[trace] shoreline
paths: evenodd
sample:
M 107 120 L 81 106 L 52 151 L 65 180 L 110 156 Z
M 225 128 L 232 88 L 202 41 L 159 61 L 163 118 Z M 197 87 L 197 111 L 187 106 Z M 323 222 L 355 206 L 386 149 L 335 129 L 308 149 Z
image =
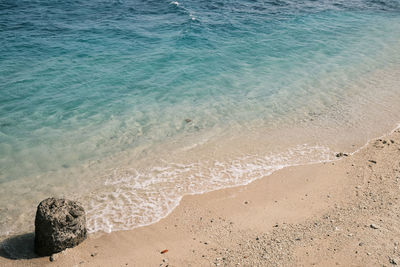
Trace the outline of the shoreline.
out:
M 48 257 L 36 258 L 32 255 L 17 260 L 7 259 L 7 253 L 3 249 L 0 260 L 0 265 L 19 266 L 24 265 L 89 266 L 116 265 L 120 266 L 145 265 L 175 266 L 188 265 L 265 265 L 298 263 L 324 265 L 334 265 L 338 263 L 360 265 L 376 263 L 389 264 L 389 259 L 396 261 L 397 254 L 391 252 L 394 244 L 400 240 L 400 233 L 389 229 L 386 223 L 396 230 L 397 224 L 386 212 L 392 209 L 400 209 L 400 202 L 392 196 L 400 192 L 399 187 L 387 186 L 400 178 L 400 131 L 398 127 L 390 133 L 369 141 L 365 146 L 338 161 L 296 166 L 281 169 L 264 178 L 254 181 L 247 185 L 218 190 L 198 195 L 186 195 L 170 214 L 156 223 L 131 230 L 113 232 L 109 234 L 91 234 L 89 239 L 77 247 L 55 255 L 55 262 L 50 262 Z M 369 248 L 377 242 L 358 241 L 371 239 L 371 229 L 380 234 L 375 237 L 390 245 L 374 248 L 378 253 Z M 379 202 L 368 201 L 371 195 L 378 198 L 390 197 L 390 201 L 382 201 L 384 209 L 373 206 Z M 19 245 L 20 253 L 24 250 L 29 252 L 29 248 L 15 241 Z M 381 215 L 386 219 L 374 219 L 382 209 L 386 213 Z M 365 218 L 365 225 L 353 222 Z M 379 225 L 377 229 L 372 229 L 369 225 Z M 168 248 L 167 254 L 159 253 Z M 389 177 L 382 183 L 382 177 Z M 337 245 L 340 240 L 344 245 Z M 365 250 L 362 255 L 358 250 Z M 29 241 L 29 237 L 23 241 Z
M 215 191 L 223 190 L 246 186 L 258 180 L 263 179 L 270 176 L 276 172 L 286 168 L 290 168 L 300 166 L 305 166 L 333 162 L 337 161 L 342 159 L 343 155 L 339 157 L 336 156 L 337 153 L 344 153 L 351 156 L 359 152 L 370 144 L 374 140 L 379 139 L 394 133 L 396 130 L 400 129 L 400 123 L 395 128 L 377 137 L 372 138 L 368 140 L 365 144 L 361 146 L 352 152 L 346 151 L 339 152 L 337 151 L 331 151 L 334 155 L 333 159 L 327 160 L 313 161 L 306 163 L 294 164 L 285 166 L 277 167 L 277 169 L 271 171 L 271 173 L 260 178 L 256 178 L 242 184 L 233 185 L 221 188 L 218 188 L 207 191 L 191 193 L 188 193 L 181 196 L 177 204 L 165 215 L 150 223 L 136 226 L 130 229 L 126 229 L 113 231 L 109 232 L 99 230 L 101 231 L 90 232 L 91 235 L 108 234 L 115 232 L 122 231 L 130 231 L 139 228 L 149 226 L 153 224 L 157 223 L 162 220 L 169 216 L 181 203 L 182 199 L 188 196 L 193 196 L 205 194 Z M 307 145 L 306 143 L 302 145 Z

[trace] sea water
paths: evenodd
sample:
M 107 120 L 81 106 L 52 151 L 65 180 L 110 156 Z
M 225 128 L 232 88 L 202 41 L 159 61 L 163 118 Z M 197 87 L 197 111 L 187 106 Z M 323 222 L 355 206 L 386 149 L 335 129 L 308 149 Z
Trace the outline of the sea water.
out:
M 155 222 L 169 213 L 185 195 L 245 184 L 268 175 L 282 167 L 333 160 L 337 151 L 354 151 L 369 139 L 393 128 L 400 120 L 400 1 L 394 0 L 270 0 L 182 0 L 178 1 L 156 0 L 94 0 L 48 1 L 0 0 L 0 236 L 32 231 L 35 209 L 39 201 L 49 196 L 64 197 L 79 200 L 87 211 L 90 232 L 130 229 Z

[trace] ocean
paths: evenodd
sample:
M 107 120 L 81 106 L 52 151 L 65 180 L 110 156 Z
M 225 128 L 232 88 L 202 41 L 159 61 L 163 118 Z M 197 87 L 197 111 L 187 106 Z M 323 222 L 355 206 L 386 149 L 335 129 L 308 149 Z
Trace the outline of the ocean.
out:
M 0 237 L 32 231 L 36 206 L 43 199 L 50 196 L 65 197 L 80 201 L 87 210 L 89 232 L 123 230 L 153 223 L 166 216 L 177 206 L 184 195 L 201 193 L 250 183 L 284 167 L 336 160 L 336 152 L 354 152 L 369 140 L 395 128 L 400 120 L 400 2 L 396 0 L 220 0 L 216 1 L 194 0 L 169 1 L 163 0 L 87 0 L 55 1 L 0 0 Z

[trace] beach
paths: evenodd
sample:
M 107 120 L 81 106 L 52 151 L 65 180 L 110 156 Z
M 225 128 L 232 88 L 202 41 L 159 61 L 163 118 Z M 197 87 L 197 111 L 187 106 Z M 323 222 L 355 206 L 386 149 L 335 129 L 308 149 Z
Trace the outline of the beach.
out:
M 0 265 L 5 266 L 206 266 L 349 266 L 387 266 L 400 264 L 399 249 L 400 236 L 398 216 L 400 207 L 399 193 L 400 173 L 400 129 L 385 136 L 373 140 L 352 155 L 340 155 L 337 161 L 285 168 L 245 186 L 219 190 L 199 195 L 185 196 L 178 207 L 168 216 L 157 223 L 127 231 L 118 231 L 110 234 L 98 233 L 90 235 L 89 239 L 78 246 L 55 255 L 50 261 L 49 257 L 36 258 L 30 253 L 32 236 L 9 242 L 20 249 L 13 254 L 18 258 L 10 260 L 4 245 L 1 252 Z
M 371 1 L 358 0 L 350 1 L 234 0 L 130 1 L 76 0 L 67 2 L 38 0 L 34 1 L 3 1 L 0 7 L 0 266 L 228 266 L 391 265 L 400 264 L 397 216 L 399 207 L 400 111 L 400 2 L 391 0 Z M 77 238 L 50 249 L 48 244 L 63 236 L 66 229 L 79 231 Z M 63 222 L 52 223 L 64 233 L 53 239 L 39 239 L 54 232 L 40 224 L 57 217 Z M 38 255 L 46 255 L 73 247 L 50 257 L 39 257 L 32 252 L 35 230 Z
M 80 202 L 87 212 L 87 225 L 89 233 L 116 232 L 154 224 L 171 213 L 184 197 L 249 184 L 283 168 L 332 161 L 340 150 L 351 154 L 372 138 L 390 131 L 400 120 L 400 49 L 399 4 L 390 0 L 377 2 L 353 1 L 329 1 L 322 3 L 290 1 L 222 1 L 215 3 L 194 0 L 145 2 L 136 0 L 112 2 L 94 0 L 69 3 L 39 0 L 34 2 L 14 1 L 3 3 L 0 9 L 1 40 L 0 55 L 0 241 L 11 236 L 32 232 L 37 204 L 47 197 L 67 198 Z

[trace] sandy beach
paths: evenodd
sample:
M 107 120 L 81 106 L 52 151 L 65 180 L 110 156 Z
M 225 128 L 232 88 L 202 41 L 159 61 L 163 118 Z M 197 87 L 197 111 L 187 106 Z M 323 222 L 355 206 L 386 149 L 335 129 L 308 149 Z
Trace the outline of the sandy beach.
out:
M 179 206 L 168 216 L 157 223 L 129 231 L 114 232 L 110 234 L 95 234 L 77 247 L 67 250 L 52 257 L 36 257 L 32 252 L 32 234 L 11 238 L 2 245 L 0 266 L 240 266 L 378 266 L 387 266 L 400 264 L 399 182 L 400 178 L 400 129 L 382 138 L 372 140 L 364 147 L 352 155 L 343 155 L 333 162 L 285 168 L 246 186 L 214 191 L 209 193 L 184 197 Z
M 400 265 L 400 0 L 308 1 L 277 0 L 163 1 L 48 1 L 33 1 L 0 1 L 0 198 L 0 266 L 353 266 L 385 266 Z

